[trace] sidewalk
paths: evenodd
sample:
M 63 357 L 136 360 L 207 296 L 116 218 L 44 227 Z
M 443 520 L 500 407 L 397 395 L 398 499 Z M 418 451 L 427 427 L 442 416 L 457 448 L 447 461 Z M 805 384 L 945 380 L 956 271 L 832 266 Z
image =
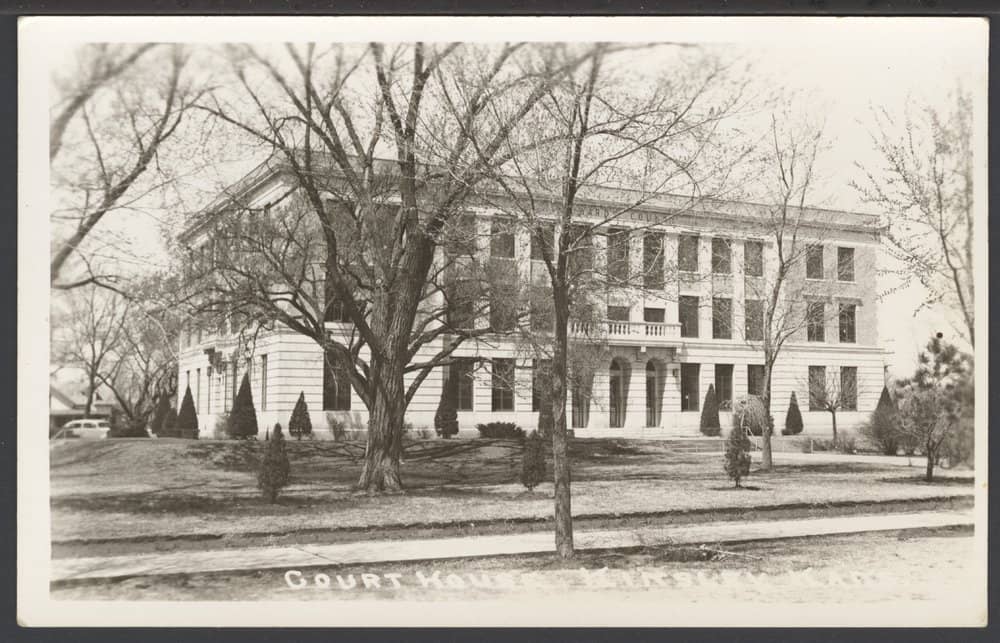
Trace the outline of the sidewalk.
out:
M 540 532 L 469 537 L 362 542 L 342 544 L 262 547 L 239 549 L 52 560 L 51 582 L 75 580 L 268 569 L 297 569 L 319 566 L 333 566 L 552 552 L 554 547 L 552 532 Z M 974 525 L 971 511 L 929 511 L 921 512 L 779 520 L 764 522 L 718 522 L 621 530 L 580 531 L 574 534 L 576 549 L 603 549 L 667 545 L 689 545 L 906 529 Z

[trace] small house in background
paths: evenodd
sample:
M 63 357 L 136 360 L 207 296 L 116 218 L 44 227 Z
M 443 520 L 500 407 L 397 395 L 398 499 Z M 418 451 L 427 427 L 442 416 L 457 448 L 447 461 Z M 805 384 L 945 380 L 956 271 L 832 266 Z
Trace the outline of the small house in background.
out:
M 49 401 L 50 407 L 50 413 L 49 436 L 53 434 L 60 428 L 70 421 L 84 418 L 86 409 L 87 397 L 86 387 L 80 384 L 62 383 L 50 383 Z M 90 414 L 90 418 L 110 419 L 115 403 L 99 390 L 95 392 Z

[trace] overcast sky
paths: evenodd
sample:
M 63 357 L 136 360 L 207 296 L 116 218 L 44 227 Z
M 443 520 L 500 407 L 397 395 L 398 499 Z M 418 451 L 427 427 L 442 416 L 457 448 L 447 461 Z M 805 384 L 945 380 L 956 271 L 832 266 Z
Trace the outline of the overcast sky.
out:
M 879 164 L 870 144 L 871 105 L 901 116 L 907 105 L 927 104 L 947 109 L 946 96 L 958 83 L 974 91 L 979 125 L 985 120 L 986 72 L 986 22 L 974 19 L 843 19 L 709 18 L 569 19 L 462 19 L 461 23 L 444 19 L 282 19 L 75 18 L 27 24 L 21 39 L 45 28 L 45 67 L 66 64 L 68 47 L 86 41 L 186 41 L 215 42 L 220 33 L 230 41 L 433 40 L 455 39 L 476 40 L 590 40 L 684 41 L 728 46 L 752 63 L 757 83 L 783 86 L 796 96 L 795 107 L 822 119 L 831 147 L 819 162 L 824 181 L 815 194 L 814 204 L 840 209 L 869 211 L 848 184 L 857 176 L 855 161 L 872 168 Z M 885 348 L 895 351 L 888 361 L 893 370 L 904 374 L 912 368 L 915 353 L 933 330 L 949 331 L 947 311 L 936 311 L 914 318 L 913 313 L 924 293 L 913 287 L 882 301 L 879 333 Z M 122 227 L 137 240 L 152 239 L 153 225 L 132 219 Z M 884 281 L 881 290 L 893 285 Z

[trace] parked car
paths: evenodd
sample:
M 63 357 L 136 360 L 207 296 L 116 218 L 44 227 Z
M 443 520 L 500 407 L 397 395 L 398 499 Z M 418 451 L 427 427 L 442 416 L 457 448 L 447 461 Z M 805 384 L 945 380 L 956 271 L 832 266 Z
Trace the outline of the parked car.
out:
M 52 437 L 56 438 L 106 439 L 111 429 L 109 424 L 106 420 L 84 419 L 82 420 L 74 420 L 68 423 Z

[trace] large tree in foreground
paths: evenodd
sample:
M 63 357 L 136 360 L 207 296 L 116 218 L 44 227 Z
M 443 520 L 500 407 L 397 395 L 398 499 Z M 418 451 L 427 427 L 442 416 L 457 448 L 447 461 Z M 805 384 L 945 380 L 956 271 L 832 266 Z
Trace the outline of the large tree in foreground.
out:
M 973 100 L 971 93 L 960 88 L 952 94 L 952 108 L 946 111 L 926 106 L 918 107 L 916 114 L 908 110 L 900 122 L 883 109 L 874 113 L 877 129 L 873 134 L 873 143 L 881 158 L 878 166 L 863 167 L 866 179 L 854 185 L 864 200 L 886 216 L 885 239 L 890 252 L 902 264 L 897 273 L 905 283 L 915 280 L 928 292 L 924 306 L 942 305 L 960 314 L 963 338 L 974 348 L 975 311 L 973 233 L 974 229 Z
M 288 45 L 278 50 L 246 46 L 228 48 L 238 92 L 218 91 L 204 107 L 215 117 L 269 149 L 304 200 L 322 239 L 323 298 L 308 298 L 300 291 L 262 281 L 250 285 L 281 300 L 282 313 L 267 305 L 248 308 L 316 339 L 344 374 L 370 413 L 367 445 L 358 487 L 372 492 L 399 491 L 404 410 L 432 369 L 447 364 L 455 348 L 474 333 L 442 322 L 440 314 L 423 315 L 441 238 L 457 221 L 475 185 L 520 151 L 508 145 L 509 132 L 535 110 L 561 72 L 576 67 L 593 54 L 589 49 L 568 58 L 552 56 L 550 46 L 493 45 L 371 44 L 367 46 L 337 45 L 328 48 Z M 351 342 L 327 332 L 325 324 L 335 306 L 338 318 L 349 321 Z M 315 268 L 311 262 L 302 262 L 303 271 Z M 306 278 L 296 273 L 292 280 L 299 284 Z

